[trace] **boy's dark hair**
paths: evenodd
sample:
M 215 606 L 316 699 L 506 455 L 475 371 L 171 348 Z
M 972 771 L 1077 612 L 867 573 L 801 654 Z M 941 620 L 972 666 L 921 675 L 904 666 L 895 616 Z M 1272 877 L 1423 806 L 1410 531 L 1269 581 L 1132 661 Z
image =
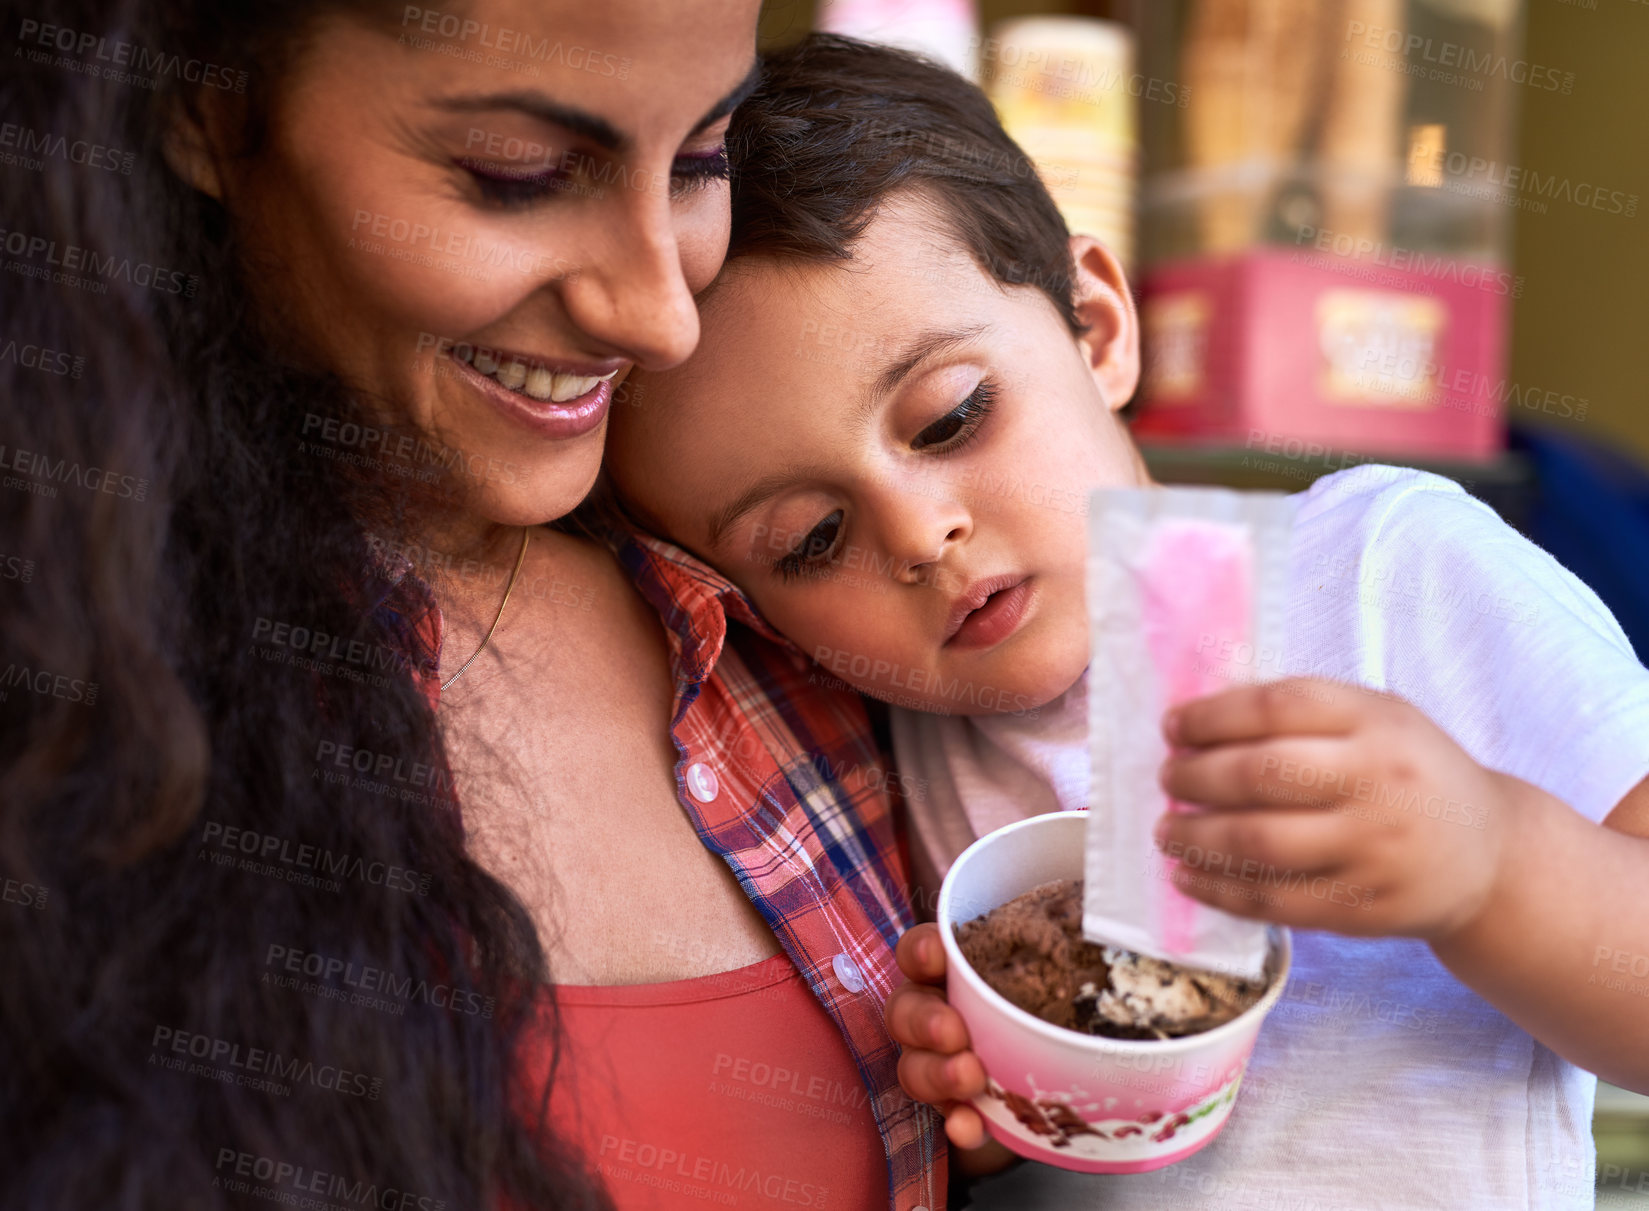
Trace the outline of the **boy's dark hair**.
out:
M 1073 268 L 1065 223 L 1029 158 L 1007 134 L 983 92 L 947 67 L 902 51 L 835 35 L 814 33 L 797 45 L 764 55 L 764 79 L 734 115 L 727 138 L 732 169 L 732 229 L 728 261 L 747 256 L 846 261 L 884 198 L 901 189 L 921 189 L 984 272 L 1003 285 L 1033 285 L 1050 299 L 1073 332 L 1082 331 L 1073 303 Z

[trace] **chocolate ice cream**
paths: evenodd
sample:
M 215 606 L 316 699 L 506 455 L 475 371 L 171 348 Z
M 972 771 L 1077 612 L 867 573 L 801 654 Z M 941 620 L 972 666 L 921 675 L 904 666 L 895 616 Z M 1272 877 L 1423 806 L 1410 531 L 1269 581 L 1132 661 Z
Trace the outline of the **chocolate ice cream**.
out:
M 955 927 L 958 945 L 970 964 L 992 988 L 1015 1005 L 1055 1025 L 1090 1034 L 1136 1039 L 1164 1039 L 1203 1032 L 1230 1021 L 1259 1000 L 1267 984 L 1191 968 L 1086 941 L 1082 936 L 1083 880 L 1061 880 L 1043 884 L 977 919 Z

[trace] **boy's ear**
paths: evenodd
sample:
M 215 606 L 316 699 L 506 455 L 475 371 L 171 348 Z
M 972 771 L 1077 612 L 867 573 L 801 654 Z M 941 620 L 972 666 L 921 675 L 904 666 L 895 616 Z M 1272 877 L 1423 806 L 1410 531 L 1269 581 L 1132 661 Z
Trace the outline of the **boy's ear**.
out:
M 1091 371 L 1111 411 L 1119 410 L 1133 395 L 1140 376 L 1140 347 L 1138 317 L 1133 297 L 1121 267 L 1105 245 L 1088 235 L 1071 236 L 1070 246 L 1075 267 L 1074 296 L 1077 318 L 1087 329 L 1076 339 L 1085 353 Z

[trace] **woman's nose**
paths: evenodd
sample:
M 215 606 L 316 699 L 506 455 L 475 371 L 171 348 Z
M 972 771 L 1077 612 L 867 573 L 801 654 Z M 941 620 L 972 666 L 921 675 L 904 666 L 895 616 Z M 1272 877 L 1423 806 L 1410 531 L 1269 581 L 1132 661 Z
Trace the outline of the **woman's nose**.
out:
M 608 215 L 599 255 L 592 255 L 562 283 L 561 296 L 570 320 L 587 335 L 647 370 L 662 370 L 681 363 L 695 350 L 699 337 L 699 316 L 684 275 L 669 199 L 644 194 L 624 200 Z

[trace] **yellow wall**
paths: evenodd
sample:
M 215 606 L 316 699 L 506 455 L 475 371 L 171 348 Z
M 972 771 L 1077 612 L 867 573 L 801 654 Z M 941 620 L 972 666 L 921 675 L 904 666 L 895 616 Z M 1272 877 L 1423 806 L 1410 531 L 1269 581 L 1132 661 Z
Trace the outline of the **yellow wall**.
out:
M 1550 201 L 1546 215 L 1519 214 L 1514 247 L 1514 269 L 1525 278 L 1525 292 L 1514 311 L 1509 375 L 1521 387 L 1535 386 L 1590 401 L 1585 421 L 1564 421 L 1519 410 L 1518 418 L 1561 425 L 1570 433 L 1629 449 L 1640 462 L 1649 464 L 1649 4 L 1636 0 L 1595 0 L 1595 10 L 1549 0 L 1533 0 L 1526 12 L 1525 59 L 1576 74 L 1573 95 L 1523 90 L 1519 156 L 1523 168 L 1638 196 L 1636 217 L 1609 214 L 1566 202 Z

